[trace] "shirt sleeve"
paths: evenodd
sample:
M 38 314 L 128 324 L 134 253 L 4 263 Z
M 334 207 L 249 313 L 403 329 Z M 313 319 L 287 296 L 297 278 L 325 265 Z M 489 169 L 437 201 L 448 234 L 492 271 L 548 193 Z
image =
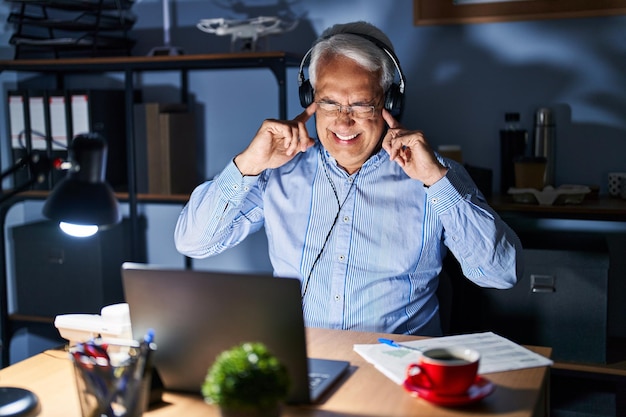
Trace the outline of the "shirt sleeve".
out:
M 220 253 L 229 248 L 235 246 L 245 239 L 248 235 L 257 231 L 263 226 L 263 213 L 261 193 L 258 186 L 259 176 L 243 176 L 232 160 L 220 174 L 213 179 L 198 186 L 192 193 L 189 200 L 179 215 L 174 233 L 174 239 L 177 250 L 184 255 L 196 258 L 203 258 Z
M 520 240 L 515 233 L 488 204 L 473 182 L 465 169 L 459 164 L 450 164 L 448 174 L 427 189 L 427 202 L 437 214 L 444 228 L 444 242 L 459 262 L 465 276 L 480 286 L 503 289 L 513 287 L 523 272 L 523 252 Z

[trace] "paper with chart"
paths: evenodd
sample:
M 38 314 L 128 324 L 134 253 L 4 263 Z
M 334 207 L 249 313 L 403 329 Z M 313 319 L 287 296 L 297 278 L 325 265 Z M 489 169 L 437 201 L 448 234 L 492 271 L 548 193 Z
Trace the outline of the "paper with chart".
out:
M 486 332 L 425 339 L 406 342 L 398 342 L 402 345 L 423 350 L 434 347 L 440 347 L 456 345 L 461 345 L 475 349 L 480 352 L 481 356 L 478 374 L 484 374 L 544 366 L 551 366 L 553 361 L 507 339 L 491 332 Z M 417 361 L 420 355 L 419 351 L 378 343 L 380 344 L 354 344 L 354 350 L 389 378 L 398 384 L 402 384 L 406 377 L 406 370 L 409 364 Z

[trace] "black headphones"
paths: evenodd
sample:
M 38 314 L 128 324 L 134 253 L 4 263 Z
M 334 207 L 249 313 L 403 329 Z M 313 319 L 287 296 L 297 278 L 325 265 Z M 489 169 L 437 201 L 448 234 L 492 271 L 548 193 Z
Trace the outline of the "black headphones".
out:
M 401 116 L 404 101 L 405 79 L 397 58 L 395 54 L 380 41 L 373 37 L 365 34 L 348 32 L 341 32 L 343 33 L 355 35 L 368 40 L 373 43 L 386 53 L 392 61 L 399 75 L 399 83 L 392 83 L 385 93 L 385 97 L 384 108 L 388 111 L 395 117 Z M 309 80 L 304 78 L 304 67 L 311 54 L 313 47 L 307 51 L 301 62 L 298 75 L 299 95 L 301 105 L 305 108 L 314 102 L 314 90 Z M 329 37 L 337 35 L 335 34 Z

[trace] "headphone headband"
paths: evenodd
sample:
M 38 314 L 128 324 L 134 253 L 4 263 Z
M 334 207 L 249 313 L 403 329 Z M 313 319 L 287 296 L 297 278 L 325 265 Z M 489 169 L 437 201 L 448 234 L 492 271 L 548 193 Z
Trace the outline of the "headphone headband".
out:
M 385 93 L 385 102 L 384 107 L 395 116 L 398 117 L 402 114 L 402 108 L 404 100 L 405 82 L 405 78 L 396 55 L 382 42 L 376 38 L 366 34 L 350 32 L 343 32 L 331 35 L 322 39 L 325 40 L 342 33 L 358 36 L 371 42 L 386 53 L 393 63 L 399 76 L 399 84 L 392 83 Z M 304 74 L 304 66 L 312 54 L 313 46 L 305 54 L 300 64 L 298 75 L 299 94 L 302 107 L 307 107 L 314 102 L 314 91 L 310 81 L 305 79 Z

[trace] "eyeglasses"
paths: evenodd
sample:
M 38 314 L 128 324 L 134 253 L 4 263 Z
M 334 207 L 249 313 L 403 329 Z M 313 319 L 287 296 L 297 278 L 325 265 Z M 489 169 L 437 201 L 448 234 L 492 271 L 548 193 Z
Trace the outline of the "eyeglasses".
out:
M 319 101 L 315 103 L 318 105 L 318 109 L 325 115 L 334 117 L 338 116 L 340 112 L 344 111 L 349 114 L 356 118 L 361 119 L 365 119 L 374 117 L 376 109 L 376 106 L 370 105 L 355 105 L 351 106 L 334 103 L 323 101 Z

